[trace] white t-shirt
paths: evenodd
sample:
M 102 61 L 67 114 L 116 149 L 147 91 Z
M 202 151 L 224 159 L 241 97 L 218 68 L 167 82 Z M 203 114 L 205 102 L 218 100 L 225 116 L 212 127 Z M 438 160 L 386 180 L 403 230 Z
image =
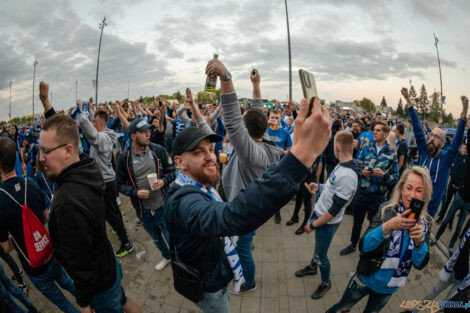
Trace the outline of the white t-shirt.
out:
M 331 207 L 333 203 L 333 197 L 335 195 L 342 199 L 347 201 L 339 212 L 328 224 L 336 224 L 341 222 L 346 208 L 352 200 L 355 194 L 358 184 L 358 174 L 352 169 L 338 164 L 330 175 L 318 200 L 315 206 L 314 212 L 319 217 L 328 211 Z

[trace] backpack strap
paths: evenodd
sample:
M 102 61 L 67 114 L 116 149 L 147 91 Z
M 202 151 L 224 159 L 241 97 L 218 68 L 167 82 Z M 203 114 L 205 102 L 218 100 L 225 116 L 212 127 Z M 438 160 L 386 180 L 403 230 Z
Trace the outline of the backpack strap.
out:
M 24 205 L 27 205 L 27 179 L 25 176 L 25 188 L 24 201 Z
M 8 192 L 2 188 L 0 188 L 0 191 L 4 192 L 6 195 L 10 197 L 12 201 L 13 201 L 21 207 L 23 206 L 10 194 Z

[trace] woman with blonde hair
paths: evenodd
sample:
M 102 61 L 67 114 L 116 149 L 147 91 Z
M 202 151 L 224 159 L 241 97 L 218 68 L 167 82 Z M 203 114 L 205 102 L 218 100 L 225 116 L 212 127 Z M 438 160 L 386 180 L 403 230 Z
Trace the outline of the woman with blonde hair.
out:
M 373 219 L 366 233 L 359 242 L 360 258 L 356 272 L 350 280 L 340 301 L 326 312 L 329 313 L 349 310 L 365 296 L 369 296 L 364 312 L 379 312 L 388 302 L 392 294 L 396 292 L 398 288 L 404 286 L 412 266 L 420 270 L 424 268 L 429 260 L 428 246 L 431 232 L 432 220 L 428 214 L 426 209 L 432 194 L 432 183 L 427 169 L 415 166 L 405 171 L 394 189 L 390 200 L 384 204 Z M 415 219 L 407 217 L 411 213 L 410 204 L 413 198 L 425 201 L 420 216 Z
M 397 140 L 394 131 L 390 131 L 388 136 L 387 136 L 386 140 L 390 147 L 396 152 L 397 152 L 397 148 L 396 143 Z

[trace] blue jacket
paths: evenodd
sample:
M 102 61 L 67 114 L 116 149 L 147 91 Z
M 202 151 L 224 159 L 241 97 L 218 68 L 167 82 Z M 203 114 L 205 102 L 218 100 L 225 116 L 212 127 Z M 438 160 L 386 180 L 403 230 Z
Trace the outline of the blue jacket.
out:
M 135 183 L 135 178 L 133 170 L 133 166 L 131 148 L 129 147 L 120 154 L 116 170 L 116 179 L 118 191 L 125 195 L 129 196 L 138 216 L 142 218 L 143 214 L 143 209 L 141 200 L 137 196 L 137 187 Z M 166 194 L 169 188 L 170 183 L 175 180 L 175 169 L 174 164 L 171 160 L 166 150 L 161 145 L 150 143 L 149 146 L 151 152 L 155 157 L 153 158 L 158 175 L 158 178 L 164 180 L 165 184 L 163 188 L 163 193 Z
M 293 198 L 302 182 L 310 171 L 290 152 L 276 164 L 268 168 L 262 179 L 256 179 L 245 189 L 240 192 L 231 202 L 215 202 L 207 194 L 193 186 L 180 186 L 175 184 L 170 188 L 164 205 L 167 228 L 170 234 L 170 239 L 175 247 L 180 260 L 197 269 L 202 273 L 206 272 L 212 261 L 217 257 L 219 261 L 205 283 L 204 292 L 214 292 L 223 288 L 233 279 L 233 273 L 223 252 L 220 257 L 215 255 L 220 241 L 220 237 L 248 234 L 263 224 Z
M 386 194 L 388 187 L 392 187 L 397 183 L 399 175 L 397 154 L 391 149 L 387 142 L 378 155 L 377 152 L 377 147 L 375 143 L 369 143 L 363 147 L 361 151 L 357 155 L 357 160 L 362 163 L 363 168 L 368 167 L 373 169 L 375 168 L 379 168 L 386 174 L 382 179 L 376 176 L 366 177 L 361 174 L 359 182 L 360 192 L 379 193 Z
M 410 107 L 409 110 L 410 118 L 413 126 L 413 130 L 417 145 L 418 146 L 419 158 L 418 164 L 429 169 L 431 178 L 433 185 L 433 191 L 431 199 L 428 205 L 428 213 L 435 214 L 437 211 L 441 202 L 442 197 L 445 191 L 446 183 L 448 179 L 451 165 L 454 160 L 459 148 L 463 142 L 463 138 L 466 122 L 465 120 L 460 119 L 456 133 L 450 145 L 447 149 L 441 150 L 436 159 L 430 156 L 427 151 L 428 145 L 425 138 L 425 134 L 422 128 L 417 114 L 414 107 Z
M 453 168 L 451 173 L 452 179 L 453 179 L 458 182 L 460 182 L 464 176 L 468 157 L 467 155 L 463 155 L 459 152 L 458 152 L 455 158 Z

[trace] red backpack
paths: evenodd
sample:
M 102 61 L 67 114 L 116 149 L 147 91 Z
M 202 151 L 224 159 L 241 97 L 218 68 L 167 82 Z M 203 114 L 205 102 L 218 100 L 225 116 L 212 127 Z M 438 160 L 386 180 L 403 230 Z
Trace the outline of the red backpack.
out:
M 28 262 L 31 267 L 36 268 L 45 265 L 52 257 L 54 253 L 49 234 L 45 227 L 38 218 L 27 205 L 27 179 L 25 177 L 25 202 L 22 206 L 16 199 L 3 189 L 0 189 L 2 191 L 6 194 L 17 204 L 21 207 L 23 224 L 24 238 L 27 255 L 22 251 L 18 244 L 12 236 L 16 246 L 23 256 Z

